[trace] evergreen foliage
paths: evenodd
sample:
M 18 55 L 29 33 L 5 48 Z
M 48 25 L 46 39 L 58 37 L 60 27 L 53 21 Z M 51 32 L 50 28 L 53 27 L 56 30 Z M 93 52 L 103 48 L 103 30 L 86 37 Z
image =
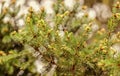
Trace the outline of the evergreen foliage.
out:
M 14 76 L 18 74 L 20 70 L 24 70 L 24 72 L 21 76 L 26 76 L 30 73 L 33 76 L 37 76 L 41 75 L 37 73 L 35 69 L 35 65 L 34 64 L 35 60 L 41 57 L 42 61 L 46 64 L 45 69 L 45 70 L 42 74 L 46 75 L 46 73 L 52 68 L 52 64 L 56 66 L 56 69 L 54 73 L 54 76 L 120 76 L 120 56 L 116 54 L 118 53 L 111 46 L 115 43 L 120 43 L 120 32 L 118 31 L 115 32 L 116 28 L 116 27 L 120 26 L 118 25 L 120 17 L 119 8 L 117 8 L 118 4 L 120 7 L 120 2 L 117 2 L 113 8 L 113 16 L 109 19 L 107 29 L 101 28 L 95 32 L 94 33 L 91 38 L 90 36 L 92 32 L 92 24 L 94 24 L 95 20 L 92 20 L 88 18 L 88 14 L 87 13 L 83 16 L 82 20 L 81 18 L 78 18 L 74 15 L 79 11 L 83 11 L 87 8 L 84 5 L 81 9 L 77 1 L 72 10 L 67 9 L 64 5 L 62 0 L 57 0 L 55 4 L 53 6 L 55 11 L 55 15 L 52 18 L 52 20 L 55 24 L 52 28 L 49 24 L 49 23 L 46 18 L 48 16 L 45 11 L 42 7 L 39 12 L 34 12 L 34 10 L 31 6 L 29 9 L 29 12 L 25 18 L 25 26 L 21 29 L 16 25 L 16 21 L 15 17 L 17 14 L 19 10 L 12 12 L 10 12 L 8 8 L 2 8 L 2 12 L 0 15 L 0 68 L 0 76 Z M 13 18 L 15 23 L 13 25 L 11 22 L 5 23 L 3 21 L 4 18 L 8 13 L 12 19 Z M 60 34 L 61 30 L 60 27 L 64 28 L 62 30 L 64 35 L 63 36 Z M 18 9 L 19 7 L 15 8 L 14 5 L 14 1 L 11 5 L 14 9 Z M 115 35 L 115 39 L 111 39 L 111 38 L 113 34 Z

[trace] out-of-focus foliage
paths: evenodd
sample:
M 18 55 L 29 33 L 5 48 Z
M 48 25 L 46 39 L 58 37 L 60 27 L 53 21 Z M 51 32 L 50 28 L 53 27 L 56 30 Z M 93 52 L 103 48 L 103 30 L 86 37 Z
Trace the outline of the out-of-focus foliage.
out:
M 120 13 L 119 15 L 120 3 L 116 2 L 113 8 L 113 14 L 111 18 L 110 18 L 108 22 L 107 29 L 103 28 L 101 28 L 95 31 L 93 31 L 92 27 L 95 22 L 95 20 L 88 18 L 88 13 L 85 13 L 82 18 L 80 18 L 76 17 L 76 13 L 78 13 L 78 11 L 84 11 L 86 10 L 86 6 L 79 6 L 79 2 L 76 2 L 73 9 L 67 9 L 64 4 L 62 0 L 57 0 L 55 4 L 53 6 L 55 13 L 52 18 L 52 22 L 55 24 L 51 27 L 49 22 L 47 19 L 47 15 L 44 9 L 44 7 L 40 8 L 40 12 L 34 12 L 34 9 L 31 7 L 29 8 L 29 12 L 26 17 L 25 22 L 25 26 L 19 30 L 15 23 L 13 24 L 9 23 L 5 23 L 2 21 L 5 15 L 8 14 L 15 20 L 15 16 L 17 13 L 16 11 L 12 12 L 8 11 L 4 8 L 1 15 L 0 13 L 0 38 L 1 40 L 0 45 L 3 47 L 0 47 L 0 68 L 0 74 L 1 76 L 5 75 L 10 76 L 20 75 L 25 76 L 29 75 L 34 76 L 39 76 L 40 74 L 36 71 L 34 63 L 35 61 L 36 60 L 40 58 L 41 60 L 45 65 L 44 70 L 41 74 L 41 75 L 45 75 L 51 70 L 52 66 L 55 66 L 54 76 L 119 76 L 120 74 L 120 58 L 116 51 L 111 47 L 115 43 L 120 43 L 120 33 L 119 31 L 115 31 L 117 26 L 118 27 L 119 27 L 118 22 L 119 24 Z M 111 38 L 113 34 L 116 35 L 114 39 Z M 14 6 L 14 0 L 13 1 L 12 6 Z M 23 70 L 23 74 L 22 71 L 19 70 Z M 62 36 L 61 34 L 62 31 Z
M 16 43 L 11 39 L 9 35 L 12 31 L 16 30 L 17 32 L 18 28 L 18 27 L 15 22 L 18 20 L 15 18 L 15 17 L 19 11 L 19 8 L 21 7 L 15 7 L 14 2 L 12 3 L 11 1 L 11 5 L 8 7 L 10 7 L 14 10 L 16 11 L 11 11 L 9 8 L 5 7 L 4 8 L 4 3 L 6 2 L 2 2 L 2 7 L 1 5 L 2 8 L 0 10 L 1 10 L 0 19 L 0 49 L 5 51 L 8 52 L 6 51 L 16 47 L 17 48 L 16 44 L 17 45 L 18 44 L 19 47 L 19 43 Z M 10 21 L 6 22 L 4 21 L 5 17 L 7 17 L 8 16 L 12 19 Z M 13 19 L 13 23 L 12 21 Z
M 27 51 L 23 51 L 23 44 L 20 43 L 15 41 L 10 37 L 10 33 L 14 31 L 18 31 L 19 27 L 18 28 L 17 21 L 22 18 L 23 18 L 23 16 L 17 17 L 18 13 L 20 10 L 20 6 L 16 7 L 15 4 L 16 3 L 15 0 L 12 0 L 9 6 L 9 8 L 4 6 L 5 4 L 5 2 L 3 1 L 1 6 L 0 21 L 0 68 L 1 66 L 0 71 L 0 76 L 6 76 L 4 75 L 9 76 L 7 75 L 13 76 L 13 75 L 18 73 L 20 70 L 21 63 L 23 63 L 26 57 L 26 54 L 28 54 Z M 8 17 L 11 19 L 9 21 L 5 21 L 5 18 Z M 23 64 L 22 66 L 24 66 Z
M 118 0 L 96 0 L 88 1 L 90 0 L 85 0 L 85 4 L 89 6 L 89 7 L 94 6 L 92 5 L 99 2 L 107 5 L 111 7 L 112 9 L 113 2 Z

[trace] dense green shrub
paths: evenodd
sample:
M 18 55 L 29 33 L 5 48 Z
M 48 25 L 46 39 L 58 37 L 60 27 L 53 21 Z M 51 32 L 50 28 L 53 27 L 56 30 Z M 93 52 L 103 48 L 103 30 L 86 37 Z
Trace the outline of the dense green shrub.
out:
M 120 6 L 120 2 L 117 2 L 113 8 L 113 16 L 108 20 L 108 24 L 107 29 L 103 28 L 98 29 L 97 31 L 93 32 L 92 27 L 95 21 L 88 18 L 88 14 L 87 13 L 83 16 L 82 20 L 81 18 L 78 18 L 74 15 L 79 11 L 83 11 L 87 8 L 84 6 L 80 9 L 80 5 L 76 3 L 76 4 L 72 10 L 68 10 L 64 5 L 62 1 L 63 0 L 57 0 L 55 4 L 53 6 L 55 11 L 55 15 L 52 17 L 52 21 L 56 24 L 51 27 L 46 19 L 48 15 L 45 12 L 44 8 L 40 8 L 40 12 L 34 12 L 34 8 L 33 10 L 31 6 L 29 9 L 29 12 L 26 17 L 25 21 L 25 25 L 23 28 L 19 29 L 19 27 L 10 23 L 5 23 L 2 21 L 5 15 L 8 14 L 13 18 L 15 18 L 15 16 L 19 10 L 18 11 L 10 12 L 9 9 L 7 10 L 3 8 L 2 14 L 0 16 L 0 51 L 0 68 L 0 76 L 4 76 L 5 75 L 10 76 L 14 76 L 18 74 L 23 71 L 22 76 L 28 76 L 26 75 L 30 74 L 33 76 L 38 76 L 40 75 L 36 72 L 34 63 L 40 56 L 42 60 L 42 62 L 47 65 L 44 67 L 45 71 L 40 74 L 46 74 L 52 67 L 54 64 L 56 67 L 56 69 L 54 73 L 54 76 L 119 76 L 120 74 L 119 69 L 120 71 L 120 59 L 119 55 L 117 55 L 115 50 L 111 46 L 115 43 L 120 43 L 120 34 L 119 30 L 115 31 L 118 26 L 119 20 L 120 19 L 119 8 L 116 6 Z M 115 35 L 115 39 L 111 39 L 111 38 L 113 34 Z M 61 30 L 63 33 L 63 35 L 60 34 Z M 93 33 L 91 38 L 90 36 L 92 32 Z M 11 6 L 14 6 L 14 1 L 13 3 Z M 62 30 L 59 28 L 62 27 Z

